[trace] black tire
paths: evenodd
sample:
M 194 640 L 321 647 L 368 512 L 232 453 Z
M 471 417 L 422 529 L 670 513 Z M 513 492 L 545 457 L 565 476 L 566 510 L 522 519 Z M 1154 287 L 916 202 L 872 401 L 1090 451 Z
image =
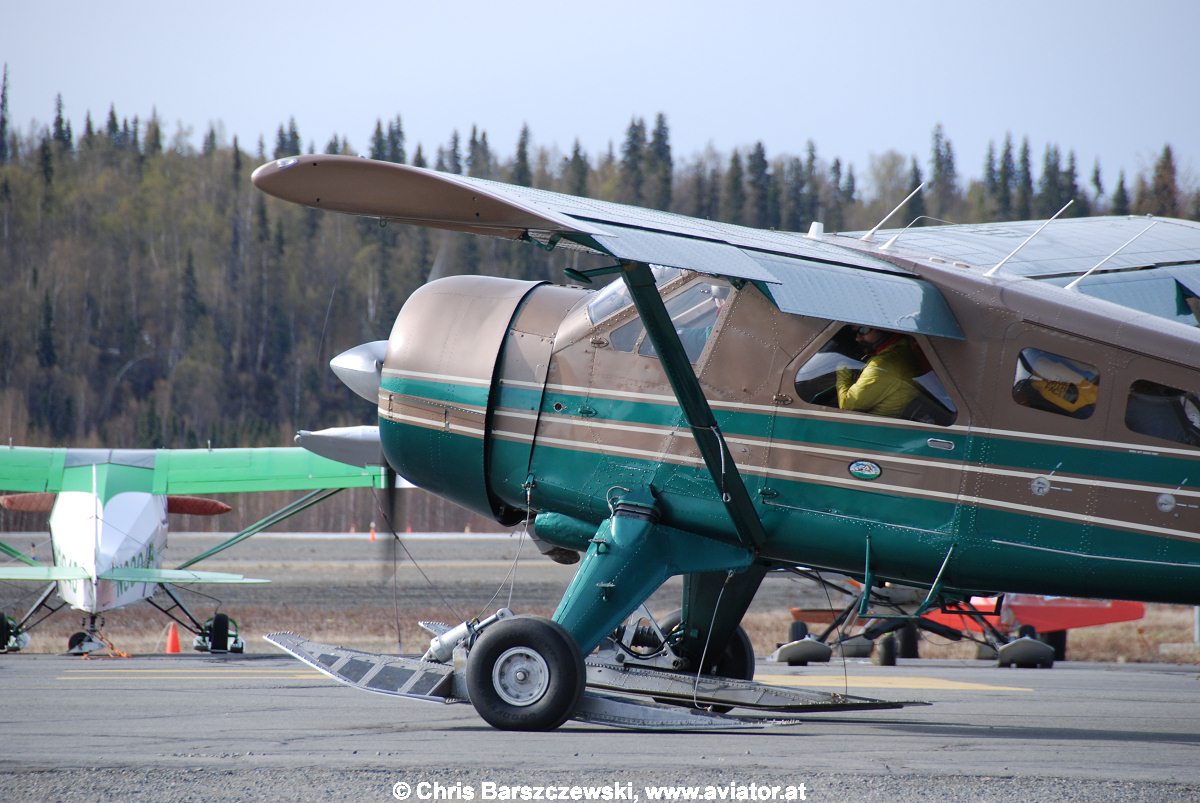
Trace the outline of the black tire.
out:
M 756 661 L 752 643 L 740 624 L 715 661 L 708 660 L 714 671 L 707 671 L 703 674 L 742 680 L 753 680 Z M 681 610 L 676 610 L 666 616 L 659 625 L 664 634 L 668 634 L 681 622 Z M 716 655 L 715 651 L 710 647 L 710 655 Z M 796 624 L 805 625 L 801 622 Z
M 82 644 L 88 638 L 87 634 L 81 631 L 77 631 L 70 636 L 68 642 L 68 651 L 74 650 Z
M 788 641 L 791 642 L 801 640 L 808 635 L 809 629 L 805 621 L 794 621 L 789 624 Z
M 904 626 L 897 631 L 898 647 L 898 657 L 905 659 L 915 659 L 919 658 L 919 630 L 916 622 L 907 622 Z
M 895 666 L 897 658 L 897 640 L 894 634 L 888 634 L 876 642 L 875 649 L 875 663 L 880 666 Z
M 216 613 L 212 619 L 209 628 L 208 640 L 210 653 L 228 653 L 229 635 L 229 619 L 227 615 L 222 613 Z
M 1042 633 L 1038 639 L 1054 649 L 1054 660 L 1059 661 L 1066 660 L 1067 640 L 1067 630 L 1061 630 Z
M 559 623 L 538 617 L 521 616 L 500 620 L 486 629 L 472 647 L 467 661 L 466 686 L 471 703 L 486 722 L 499 730 L 538 731 L 553 730 L 566 721 L 575 709 L 585 687 L 586 675 L 583 658 L 574 639 Z
M 1026 624 L 1027 625 L 1021 625 L 1018 629 L 1018 637 L 1023 638 L 1027 637 L 1030 638 L 1038 638 L 1038 634 L 1036 629 L 1034 626 Z
M 7 652 L 12 633 L 12 629 L 10 621 L 6 614 L 0 611 L 0 652 Z

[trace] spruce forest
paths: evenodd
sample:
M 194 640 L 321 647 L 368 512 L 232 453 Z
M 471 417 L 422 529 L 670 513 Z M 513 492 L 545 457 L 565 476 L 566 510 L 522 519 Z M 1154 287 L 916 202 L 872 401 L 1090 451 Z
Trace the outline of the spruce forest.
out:
M 273 142 L 223 142 L 211 128 L 197 150 L 185 131 L 166 132 L 157 116 L 122 118 L 115 109 L 74 133 L 57 98 L 52 123 L 23 135 L 9 129 L 7 70 L 0 94 L 0 268 L 6 300 L 0 322 L 0 436 L 19 445 L 178 448 L 289 445 L 295 430 L 373 422 L 374 410 L 339 383 L 326 366 L 332 355 L 364 341 L 385 338 L 404 299 L 435 271 L 560 281 L 569 256 L 469 235 L 450 235 L 299 208 L 265 197 L 248 182 L 253 168 L 270 159 L 310 152 L 353 154 L 757 227 L 802 231 L 818 219 L 829 232 L 869 228 L 923 180 L 927 183 L 892 222 L 974 222 L 1048 217 L 1073 198 L 1068 214 L 1150 214 L 1200 219 L 1200 190 L 1179 186 L 1171 146 L 1165 145 L 1151 175 L 1103 177 L 1100 164 L 1079 166 L 1072 151 L 1055 144 L 1033 154 L 1028 140 L 1000 131 L 976 177 L 956 163 L 953 145 L 939 125 L 932 129 L 929 153 L 921 156 L 884 151 L 862 173 L 809 141 L 801 153 L 772 153 L 762 141 L 730 153 L 673 154 L 667 119 L 635 119 L 605 153 L 536 145 L 527 127 L 510 155 L 492 151 L 484 128 L 452 133 L 437 149 L 408 148 L 400 116 L 379 120 L 365 148 L 335 137 L 323 144 L 303 140 L 293 120 L 280 125 Z M 460 530 L 470 519 L 425 500 L 419 526 Z M 340 517 L 371 519 L 368 499 Z M 21 525 L 10 513 L 0 527 Z

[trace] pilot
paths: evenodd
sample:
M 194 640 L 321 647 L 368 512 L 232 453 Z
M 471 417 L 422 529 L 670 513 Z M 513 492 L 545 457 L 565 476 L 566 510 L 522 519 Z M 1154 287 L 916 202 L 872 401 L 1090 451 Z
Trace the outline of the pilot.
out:
M 857 329 L 856 341 L 865 351 L 865 365 L 856 379 L 850 366 L 842 366 L 837 369 L 836 378 L 838 405 L 841 409 L 852 410 L 885 416 L 900 417 L 919 392 L 913 380 L 922 373 L 922 358 L 911 338 L 900 334 L 864 326 Z

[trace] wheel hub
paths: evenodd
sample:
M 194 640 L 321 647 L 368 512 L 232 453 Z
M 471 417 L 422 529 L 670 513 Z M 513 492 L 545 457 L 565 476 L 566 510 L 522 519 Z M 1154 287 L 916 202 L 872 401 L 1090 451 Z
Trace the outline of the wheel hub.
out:
M 498 658 L 493 666 L 492 675 L 493 685 L 498 695 L 508 704 L 520 707 L 531 706 L 544 696 L 549 685 L 549 671 L 545 660 L 536 652 L 527 647 L 519 646 L 508 649 Z

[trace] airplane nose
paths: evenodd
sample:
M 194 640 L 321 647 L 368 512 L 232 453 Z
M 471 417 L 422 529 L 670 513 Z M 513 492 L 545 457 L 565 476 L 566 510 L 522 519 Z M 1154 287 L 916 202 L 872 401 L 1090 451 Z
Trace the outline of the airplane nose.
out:
M 506 524 L 515 524 L 524 514 L 504 504 L 489 487 L 487 471 L 491 422 L 489 407 L 498 378 L 499 360 L 509 328 L 523 302 L 542 283 L 483 276 L 451 276 L 424 285 L 410 296 L 396 319 L 388 343 L 379 392 L 379 426 L 384 455 L 397 472 L 417 485 Z

